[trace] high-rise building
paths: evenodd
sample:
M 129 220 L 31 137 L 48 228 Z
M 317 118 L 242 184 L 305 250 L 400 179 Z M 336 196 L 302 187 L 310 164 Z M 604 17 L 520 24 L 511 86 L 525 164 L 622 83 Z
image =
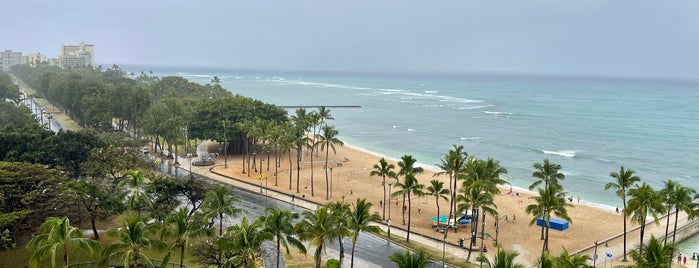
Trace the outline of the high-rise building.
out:
M 4 52 L 0 52 L 0 56 L 1 66 L 3 70 L 9 70 L 10 66 L 20 64 L 21 59 L 22 57 L 22 53 L 20 52 L 14 52 L 11 50 L 5 50 Z
M 94 45 L 86 44 L 82 42 L 78 45 L 63 45 L 60 60 L 61 67 L 67 68 L 68 67 L 76 67 L 87 66 L 92 65 L 93 67 L 95 63 L 94 58 Z

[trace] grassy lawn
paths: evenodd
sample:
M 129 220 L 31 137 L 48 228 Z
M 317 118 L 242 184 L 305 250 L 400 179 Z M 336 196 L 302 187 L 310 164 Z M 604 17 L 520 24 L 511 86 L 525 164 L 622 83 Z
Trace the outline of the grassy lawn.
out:
M 35 100 L 42 106 L 46 108 L 54 117 L 54 119 L 59 121 L 63 127 L 69 130 L 74 131 L 78 131 L 82 129 L 82 128 L 65 114 L 47 100 L 42 98 L 38 98 L 35 90 L 27 85 L 27 84 L 20 80 L 23 88 L 30 96 L 35 96 Z

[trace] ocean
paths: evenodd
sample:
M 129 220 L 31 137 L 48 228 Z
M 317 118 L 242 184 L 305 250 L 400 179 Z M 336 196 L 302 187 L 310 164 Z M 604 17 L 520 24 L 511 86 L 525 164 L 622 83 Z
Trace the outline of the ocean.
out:
M 232 92 L 282 106 L 305 105 L 358 105 L 362 108 L 330 108 L 335 119 L 329 122 L 339 130 L 341 139 L 348 144 L 395 159 L 410 153 L 424 166 L 433 168 L 454 145 L 463 145 L 467 154 L 480 158 L 492 157 L 510 172 L 504 178 L 518 188 L 526 188 L 532 181 L 533 164 L 546 158 L 561 166 L 566 177 L 563 184 L 569 195 L 582 198 L 586 203 L 612 210 L 622 204 L 612 191 L 605 191 L 602 186 L 613 179 L 608 175 L 623 166 L 635 170 L 637 175 L 657 189 L 669 178 L 696 189 L 699 173 L 699 82 L 631 79 L 479 74 L 271 72 L 253 71 L 239 71 L 178 67 L 121 66 L 128 72 L 153 71 L 157 76 L 177 75 L 199 83 L 209 83 L 214 75 L 222 79 L 222 86 Z

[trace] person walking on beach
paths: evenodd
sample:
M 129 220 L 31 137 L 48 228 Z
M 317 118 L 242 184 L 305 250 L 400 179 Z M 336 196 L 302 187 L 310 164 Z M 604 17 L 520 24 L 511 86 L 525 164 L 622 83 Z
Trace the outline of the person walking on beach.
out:
M 295 202 L 295 194 L 292 194 L 291 202 Z
M 512 222 L 514 223 L 516 219 L 516 215 L 514 214 L 513 213 Z
M 382 200 L 379 201 L 379 206 L 382 207 L 383 203 L 382 205 Z
M 685 255 L 683 258 L 683 265 L 685 265 L 686 267 L 687 259 Z

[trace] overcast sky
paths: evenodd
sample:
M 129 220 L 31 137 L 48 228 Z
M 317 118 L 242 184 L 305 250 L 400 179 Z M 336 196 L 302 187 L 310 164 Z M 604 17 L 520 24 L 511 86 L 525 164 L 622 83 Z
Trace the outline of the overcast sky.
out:
M 323 0 L 179 1 L 150 1 L 138 0 L 98 1 L 10 0 L 2 4 L 0 48 L 58 56 L 62 44 L 76 44 L 82 41 L 94 45 L 97 64 L 131 64 L 220 67 L 234 69 L 420 72 L 493 72 L 533 74 L 557 74 L 699 79 L 699 0 L 654 1 L 636 0 L 583 0 L 579 1 L 541 0 L 454 1 L 366 0 L 338 1 Z

